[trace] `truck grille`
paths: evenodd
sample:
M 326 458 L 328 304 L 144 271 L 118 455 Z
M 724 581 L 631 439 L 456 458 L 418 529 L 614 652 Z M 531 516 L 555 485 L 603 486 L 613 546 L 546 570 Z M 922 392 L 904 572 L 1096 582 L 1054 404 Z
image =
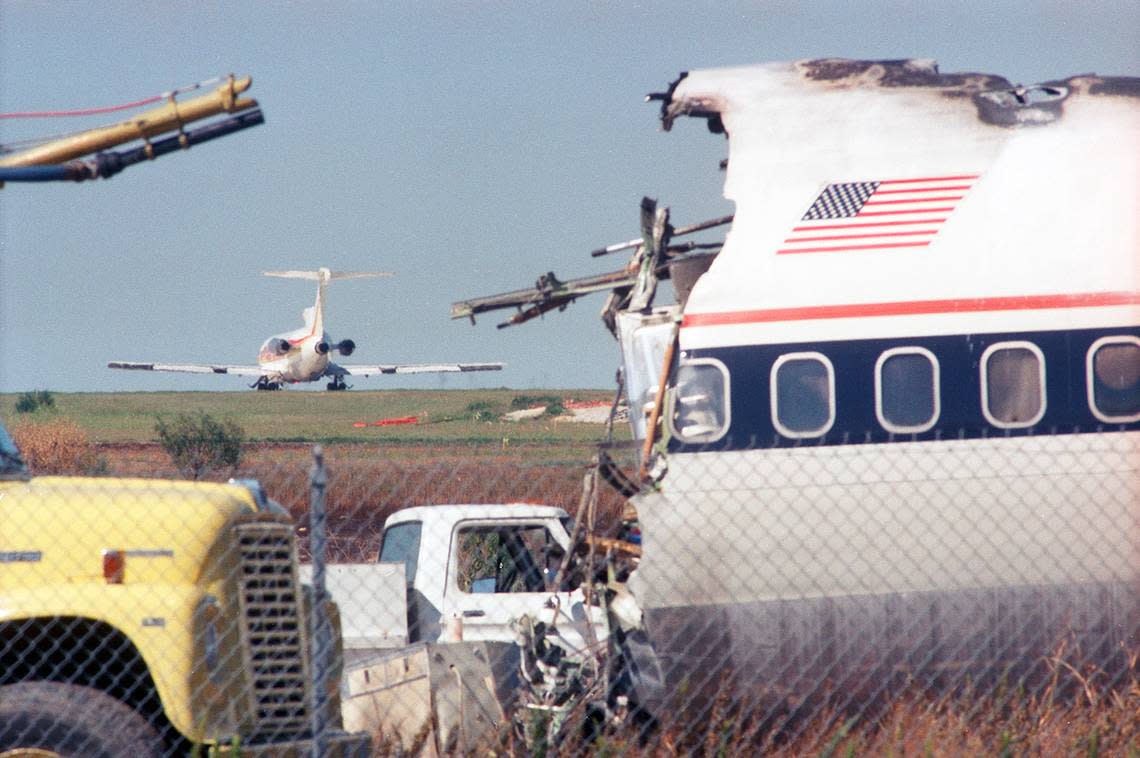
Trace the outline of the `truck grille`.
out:
M 252 523 L 236 526 L 240 553 L 240 594 L 243 642 L 251 684 L 258 733 L 264 736 L 305 731 L 310 727 L 309 705 L 305 685 L 308 678 L 305 650 L 306 633 L 299 609 L 302 604 L 294 571 L 293 540 L 291 527 L 281 524 Z

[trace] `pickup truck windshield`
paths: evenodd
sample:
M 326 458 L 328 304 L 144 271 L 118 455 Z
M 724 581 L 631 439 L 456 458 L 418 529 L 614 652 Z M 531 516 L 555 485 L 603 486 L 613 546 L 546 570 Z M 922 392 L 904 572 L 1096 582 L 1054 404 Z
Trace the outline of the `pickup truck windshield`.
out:
M 406 580 L 409 587 L 413 584 L 416 573 L 422 527 L 421 522 L 416 521 L 397 524 L 387 529 L 384 534 L 378 562 L 389 563 L 404 563 Z
M 4 427 L 0 424 L 0 479 L 26 479 L 29 475 L 27 468 L 10 436 Z

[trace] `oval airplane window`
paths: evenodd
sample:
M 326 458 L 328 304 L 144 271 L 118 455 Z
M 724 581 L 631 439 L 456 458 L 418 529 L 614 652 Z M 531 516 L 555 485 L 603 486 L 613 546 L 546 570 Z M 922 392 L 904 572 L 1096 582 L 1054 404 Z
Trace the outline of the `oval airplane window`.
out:
M 877 361 L 875 371 L 876 414 L 882 427 L 891 433 L 917 433 L 932 428 L 940 413 L 939 366 L 936 358 L 928 349 L 917 347 L 903 347 L 885 351 Z
M 1140 420 L 1140 337 L 1130 336 L 1102 337 L 1090 347 L 1087 363 L 1087 383 L 1090 409 L 1097 418 L 1105 422 L 1120 423 Z
M 774 364 L 771 373 L 771 408 L 773 424 L 781 435 L 792 438 L 820 437 L 831 427 L 835 419 L 834 369 L 830 361 L 822 354 L 813 352 L 787 354 L 779 357 Z
M 720 361 L 705 358 L 684 362 L 678 366 L 672 397 L 672 412 L 670 417 L 673 433 L 682 441 L 691 443 L 716 441 L 726 434 L 729 420 L 728 370 Z
M 986 349 L 981 358 L 982 381 L 981 386 L 982 412 L 988 422 L 999 428 L 1023 428 L 1032 426 L 1043 417 L 1045 410 L 1045 372 L 1044 357 L 1039 348 L 1031 343 L 1022 341 L 996 343 Z

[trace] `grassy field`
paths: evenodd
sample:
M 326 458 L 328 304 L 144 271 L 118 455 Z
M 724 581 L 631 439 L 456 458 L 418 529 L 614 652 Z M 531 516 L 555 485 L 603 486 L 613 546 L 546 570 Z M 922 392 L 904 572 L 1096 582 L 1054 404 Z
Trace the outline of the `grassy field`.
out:
M 602 436 L 601 424 L 567 423 L 550 416 L 520 422 L 502 421 L 501 415 L 533 396 L 553 396 L 565 401 L 612 401 L 612 392 L 603 390 L 489 390 L 418 391 L 412 390 L 325 392 L 251 392 L 54 393 L 54 407 L 23 415 L 14 411 L 19 395 L 0 394 L 0 416 L 7 425 L 59 416 L 78 423 L 95 443 L 147 443 L 156 440 L 155 423 L 159 416 L 204 412 L 220 419 L 231 419 L 243 429 L 250 442 L 364 443 L 400 446 L 439 445 L 541 448 L 549 452 L 587 449 Z M 417 416 L 415 425 L 375 426 L 377 420 Z M 622 423 L 615 432 L 628 436 L 627 427 Z M 362 428 L 353 426 L 357 423 L 370 424 Z

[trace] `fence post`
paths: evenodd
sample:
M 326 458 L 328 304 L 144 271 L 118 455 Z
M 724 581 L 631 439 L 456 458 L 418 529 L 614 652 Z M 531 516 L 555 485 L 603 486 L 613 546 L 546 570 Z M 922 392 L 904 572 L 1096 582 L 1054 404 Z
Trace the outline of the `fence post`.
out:
M 326 752 L 329 698 L 328 685 L 332 638 L 329 618 L 326 612 L 327 593 L 326 586 L 326 519 L 325 504 L 328 476 L 322 447 L 316 444 L 313 449 L 313 463 L 310 473 L 310 549 L 313 571 L 313 605 L 311 617 L 311 659 L 313 676 L 312 731 L 312 758 L 324 758 Z

